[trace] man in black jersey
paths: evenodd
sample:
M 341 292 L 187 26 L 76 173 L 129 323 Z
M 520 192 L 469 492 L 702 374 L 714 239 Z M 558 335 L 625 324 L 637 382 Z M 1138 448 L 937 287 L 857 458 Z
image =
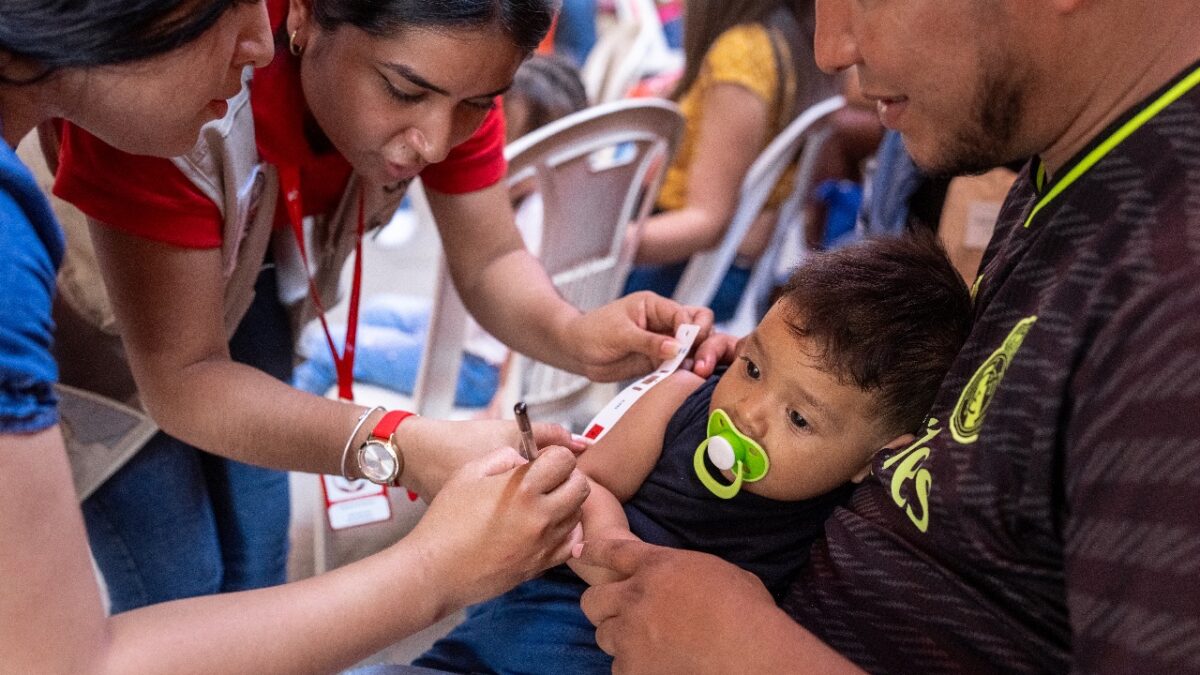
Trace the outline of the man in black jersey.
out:
M 924 431 L 908 446 L 883 450 L 849 506 L 834 513 L 780 610 L 755 580 L 707 556 L 628 542 L 588 542 L 581 557 L 628 577 L 590 590 L 582 602 L 618 672 L 832 672 L 859 668 L 875 672 L 1200 672 L 1200 180 L 1200 6 L 1190 0 L 818 0 L 818 58 L 827 70 L 854 68 L 885 125 L 901 132 L 914 159 L 927 171 L 969 172 L 1032 156 L 1005 203 L 976 284 L 973 331 L 938 393 Z

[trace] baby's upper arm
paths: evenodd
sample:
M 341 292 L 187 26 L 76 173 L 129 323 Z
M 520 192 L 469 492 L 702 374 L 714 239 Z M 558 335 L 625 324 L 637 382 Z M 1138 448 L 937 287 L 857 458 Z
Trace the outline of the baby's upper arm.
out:
M 671 418 L 686 398 L 704 383 L 704 379 L 689 371 L 679 370 L 660 382 L 635 403 L 604 437 L 580 456 L 578 466 L 589 477 L 612 492 L 620 501 L 625 502 L 637 491 L 660 457 L 666 427 Z

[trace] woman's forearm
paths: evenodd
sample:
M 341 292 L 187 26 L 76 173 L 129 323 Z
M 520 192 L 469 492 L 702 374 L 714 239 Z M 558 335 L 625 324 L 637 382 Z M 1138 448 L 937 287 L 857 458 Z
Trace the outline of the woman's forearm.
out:
M 535 355 L 539 361 L 576 372 L 580 369 L 567 325 L 581 313 L 560 296 L 537 258 L 524 249 L 517 249 L 491 260 L 475 278 L 474 287 L 459 289 L 464 304 L 483 328 L 510 347 L 522 353 Z
M 293 388 L 243 364 L 216 358 L 211 362 L 185 368 L 177 378 L 156 378 L 174 383 L 167 394 L 155 388 L 154 400 L 169 402 L 156 404 L 154 414 L 168 432 L 208 451 L 240 461 L 273 468 L 340 475 L 343 452 L 349 439 L 351 452 L 365 442 L 383 414 L 373 412 L 350 438 L 366 407 L 319 397 Z M 517 427 L 510 422 L 494 421 L 455 422 L 415 416 L 403 420 L 394 435 L 404 463 L 399 482 L 428 500 L 438 494 L 446 480 L 465 463 L 497 447 L 517 444 Z M 556 425 L 535 424 L 534 429 L 539 448 L 550 444 L 575 446 L 566 430 Z M 360 477 L 355 461 L 347 460 L 348 475 Z
M 465 306 L 484 329 L 518 352 L 535 355 L 541 361 L 576 372 L 580 369 L 566 326 L 581 313 L 560 296 L 538 259 L 527 250 L 516 228 L 505 188 L 498 184 L 466 195 L 445 195 L 430 191 L 429 202 L 442 237 L 444 253 L 451 277 Z
M 144 404 L 158 424 L 168 433 L 194 446 L 243 462 L 276 468 L 314 473 L 341 474 L 341 452 L 364 407 L 324 398 L 300 391 L 256 369 L 221 356 L 215 356 L 187 366 L 173 373 L 135 367 Z M 361 444 L 371 429 L 369 420 L 355 440 Z
M 137 237 L 101 223 L 92 222 L 91 232 L 98 260 L 121 332 L 126 354 L 144 406 L 159 425 L 169 433 L 197 447 L 238 460 L 274 468 L 339 474 L 341 451 L 361 411 L 359 407 L 325 399 L 298 391 L 250 366 L 233 362 L 229 355 L 224 302 L 225 282 L 219 249 L 187 249 Z
M 427 547 L 441 543 L 424 535 L 403 541 L 377 555 L 318 578 L 274 588 L 178 601 L 106 617 L 102 608 L 60 430 L 56 427 L 30 435 L 0 434 L 0 541 L 0 576 L 6 581 L 0 592 L 0 663 L 4 672 L 71 673 L 267 673 L 334 672 L 431 623 L 469 599 L 458 586 L 469 585 L 470 575 L 449 574 L 447 551 Z
M 403 541 L 384 552 L 318 577 L 274 588 L 178 601 L 132 611 L 110 619 L 102 673 L 246 673 L 334 673 L 429 625 L 456 609 L 434 570 L 429 568 L 417 547 Z

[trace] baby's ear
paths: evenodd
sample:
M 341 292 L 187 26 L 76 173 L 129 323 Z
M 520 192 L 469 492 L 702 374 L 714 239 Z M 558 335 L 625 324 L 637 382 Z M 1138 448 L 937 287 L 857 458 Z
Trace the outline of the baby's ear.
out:
M 851 477 L 851 481 L 857 484 L 862 482 L 870 474 L 874 461 L 874 456 L 881 452 L 893 452 L 905 448 L 913 443 L 917 439 L 912 433 L 907 433 L 896 437 L 871 454 L 867 461 L 860 471 Z

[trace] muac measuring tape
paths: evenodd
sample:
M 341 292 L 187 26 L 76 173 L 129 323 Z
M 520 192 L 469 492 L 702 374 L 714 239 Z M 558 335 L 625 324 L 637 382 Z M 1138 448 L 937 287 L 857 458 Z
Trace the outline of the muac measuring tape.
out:
M 658 369 L 628 386 L 609 402 L 588 424 L 583 436 L 592 441 L 597 441 L 605 435 L 635 402 L 656 385 L 677 370 L 689 352 L 700 330 L 698 325 L 684 324 L 677 329 L 675 336 L 678 346 L 676 354 L 661 365 Z

